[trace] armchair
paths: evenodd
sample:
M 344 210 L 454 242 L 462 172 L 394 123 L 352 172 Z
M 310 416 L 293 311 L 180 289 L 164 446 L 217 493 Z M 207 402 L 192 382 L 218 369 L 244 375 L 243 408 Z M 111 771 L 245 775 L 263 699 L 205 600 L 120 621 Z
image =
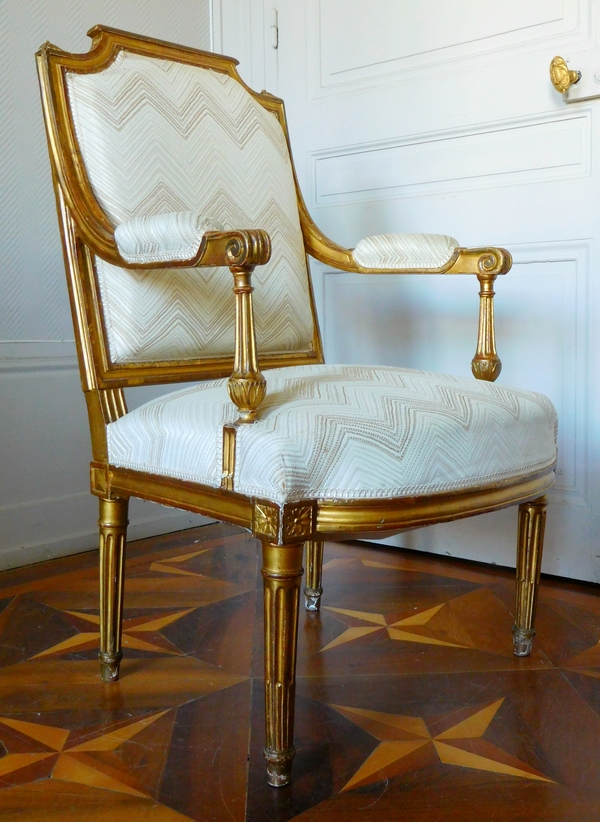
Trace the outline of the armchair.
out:
M 501 369 L 494 341 L 493 300 L 495 278 L 510 269 L 511 256 L 501 248 L 464 249 L 452 238 L 440 235 L 384 235 L 363 239 L 353 251 L 329 241 L 311 221 L 298 187 L 289 147 L 283 102 L 267 93 L 254 93 L 238 76 L 233 59 L 98 26 L 89 32 L 93 44 L 88 54 L 70 54 L 48 43 L 37 54 L 44 112 L 83 387 L 87 403 L 92 441 L 91 490 L 100 504 L 100 658 L 102 679 L 110 683 L 120 676 L 123 567 L 129 498 L 134 496 L 208 515 L 249 529 L 263 544 L 267 779 L 274 787 L 289 783 L 292 767 L 296 637 L 304 544 L 307 548 L 306 606 L 319 609 L 323 541 L 359 536 L 378 538 L 412 528 L 519 505 L 515 654 L 530 653 L 542 549 L 547 489 L 554 483 L 556 414 L 549 400 L 539 394 L 493 385 Z M 474 274 L 479 281 L 480 320 L 472 380 L 406 369 L 324 365 L 306 255 L 339 269 L 372 276 L 378 273 Z M 126 386 L 198 381 L 197 385 L 164 396 L 128 413 L 124 396 Z

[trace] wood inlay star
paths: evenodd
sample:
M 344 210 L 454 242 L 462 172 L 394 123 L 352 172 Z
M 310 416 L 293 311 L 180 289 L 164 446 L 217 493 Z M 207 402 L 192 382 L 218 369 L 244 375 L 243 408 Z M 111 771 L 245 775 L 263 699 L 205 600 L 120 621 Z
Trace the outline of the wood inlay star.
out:
M 79 737 L 70 743 L 71 730 L 19 720 L 8 717 L 0 717 L 0 738 L 2 738 L 2 725 L 17 732 L 21 738 L 30 740 L 34 751 L 30 752 L 8 753 L 0 759 L 0 786 L 23 784 L 46 777 L 142 797 L 151 796 L 142 787 L 136 776 L 114 752 L 167 714 L 168 709 L 126 722 L 107 732 L 94 735 L 82 742 Z M 47 750 L 39 751 L 40 745 Z
M 461 644 L 436 637 L 434 632 L 423 632 L 423 627 L 444 607 L 445 603 L 441 604 L 396 621 L 389 623 L 385 614 L 367 612 L 323 606 L 324 610 L 371 624 L 367 626 L 354 626 L 349 628 L 320 650 L 322 652 L 358 639 L 369 634 L 379 631 L 386 630 L 389 638 L 393 640 L 458 648 L 470 648 L 474 646 Z
M 391 778 L 403 772 L 416 770 L 429 765 L 439 763 L 545 782 L 554 782 L 538 771 L 482 738 L 503 702 L 504 698 L 485 705 L 467 709 L 435 721 L 435 727 L 447 725 L 453 716 L 460 720 L 434 735 L 424 718 L 398 715 L 347 706 L 329 705 L 334 709 L 377 739 L 380 743 L 346 784 L 342 791 L 367 785 Z
M 157 615 L 156 614 L 124 620 L 122 641 L 123 647 L 133 649 L 171 655 L 183 655 L 183 652 L 161 635 L 160 631 L 195 610 L 193 607 L 180 611 Z M 31 659 L 35 659 L 51 655 L 58 655 L 78 652 L 97 647 L 99 642 L 100 635 L 98 631 L 83 631 L 34 655 Z M 99 625 L 99 615 L 73 611 L 62 612 L 75 618 L 75 622 L 91 623 L 93 625 Z

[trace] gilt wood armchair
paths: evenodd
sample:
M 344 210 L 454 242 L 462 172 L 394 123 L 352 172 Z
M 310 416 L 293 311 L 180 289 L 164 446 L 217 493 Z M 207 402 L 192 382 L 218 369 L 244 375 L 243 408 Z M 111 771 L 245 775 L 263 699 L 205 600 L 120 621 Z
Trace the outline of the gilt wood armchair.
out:
M 517 593 L 514 638 L 516 655 L 530 653 L 542 549 L 547 488 L 554 482 L 556 414 L 549 400 L 538 394 L 493 385 L 500 371 L 493 330 L 493 281 L 510 269 L 511 255 L 499 248 L 463 249 L 450 236 L 389 234 L 366 238 L 352 251 L 327 240 L 311 220 L 298 187 L 291 158 L 282 100 L 247 88 L 237 73 L 235 60 L 98 26 L 89 31 L 93 44 L 88 54 L 70 54 L 46 43 L 37 54 L 44 112 L 83 385 L 92 438 L 91 489 L 100 503 L 100 657 L 102 678 L 109 683 L 120 676 L 123 567 L 129 498 L 135 496 L 213 517 L 248 528 L 262 543 L 265 623 L 266 756 L 268 782 L 275 787 L 289 783 L 292 766 L 296 637 L 304 544 L 307 548 L 306 608 L 319 608 L 323 541 L 357 536 L 380 537 L 407 529 L 518 505 Z M 474 274 L 479 282 L 480 318 L 472 380 L 406 369 L 324 365 L 306 255 L 335 268 L 356 273 Z M 123 394 L 127 386 L 198 381 L 198 385 L 169 394 L 128 413 Z

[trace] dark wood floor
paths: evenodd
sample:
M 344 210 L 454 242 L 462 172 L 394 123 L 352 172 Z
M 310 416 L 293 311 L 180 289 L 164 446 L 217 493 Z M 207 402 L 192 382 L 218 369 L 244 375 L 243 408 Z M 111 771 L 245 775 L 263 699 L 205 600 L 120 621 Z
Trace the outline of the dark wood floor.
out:
M 230 526 L 213 525 L 130 545 L 128 555 L 124 663 L 119 684 L 103 685 L 98 678 L 97 556 L 91 553 L 0 574 L 0 819 L 4 820 L 168 822 L 177 820 L 255 822 L 345 822 L 397 820 L 404 822 L 590 822 L 600 819 L 600 594 L 591 586 L 544 581 L 534 653 L 528 660 L 513 657 L 511 645 L 512 575 L 502 570 L 354 544 L 326 545 L 324 607 L 320 614 L 300 613 L 296 753 L 292 787 L 277 790 L 266 786 L 263 764 L 262 651 L 257 542 Z

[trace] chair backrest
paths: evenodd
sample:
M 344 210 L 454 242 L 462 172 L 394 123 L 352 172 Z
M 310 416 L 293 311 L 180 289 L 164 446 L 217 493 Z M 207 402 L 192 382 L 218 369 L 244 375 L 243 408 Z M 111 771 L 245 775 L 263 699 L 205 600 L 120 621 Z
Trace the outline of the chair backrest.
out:
M 321 349 L 298 210 L 297 185 L 290 154 L 282 102 L 265 93 L 258 95 L 247 88 L 235 71 L 236 60 L 154 41 L 98 26 L 90 32 L 94 42 L 88 55 L 71 55 L 47 44 L 39 54 L 45 112 L 59 200 L 62 204 L 64 243 L 85 243 L 86 221 L 102 220 L 109 230 L 135 217 L 182 211 L 197 211 L 224 229 L 263 228 L 270 234 L 273 250 L 270 263 L 256 269 L 253 277 L 256 328 L 261 367 L 322 361 Z M 90 291 L 82 303 L 87 315 L 87 329 L 92 357 L 101 385 L 122 385 L 196 378 L 230 373 L 234 346 L 234 303 L 231 274 L 227 268 L 136 270 L 121 268 L 83 249 L 67 248 L 73 300 L 81 302 L 81 294 Z

